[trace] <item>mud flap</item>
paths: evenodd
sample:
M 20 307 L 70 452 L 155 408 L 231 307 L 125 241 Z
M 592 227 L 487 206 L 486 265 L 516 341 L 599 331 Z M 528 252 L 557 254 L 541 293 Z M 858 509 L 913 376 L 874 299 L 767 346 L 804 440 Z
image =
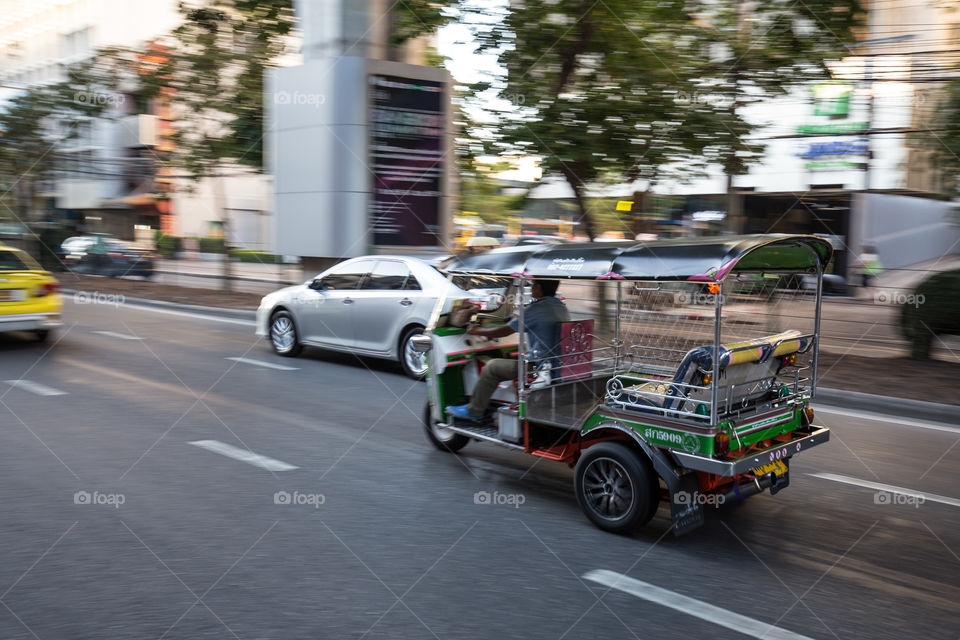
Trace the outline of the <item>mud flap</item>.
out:
M 789 458 L 783 461 L 787 467 L 787 472 L 779 476 L 771 474 L 771 483 L 769 489 L 770 494 L 774 495 L 783 489 L 789 487 L 789 468 L 790 460 Z
M 695 500 L 689 498 L 698 495 L 700 490 L 699 480 L 696 473 L 688 473 L 679 476 L 674 483 L 670 483 L 670 498 L 671 516 L 674 535 L 679 536 L 698 528 L 704 524 L 705 518 L 702 505 Z

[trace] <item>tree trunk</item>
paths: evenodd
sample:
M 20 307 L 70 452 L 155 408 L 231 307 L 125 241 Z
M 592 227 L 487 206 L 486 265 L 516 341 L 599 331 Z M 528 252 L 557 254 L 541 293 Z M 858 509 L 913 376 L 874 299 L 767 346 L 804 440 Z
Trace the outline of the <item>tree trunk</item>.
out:
M 738 196 L 735 191 L 733 184 L 734 175 L 732 170 L 729 166 L 726 170 L 726 215 L 724 227 L 726 231 L 736 234 L 742 232 L 740 216 Z
M 566 180 L 573 190 L 575 199 L 579 212 L 579 220 L 590 241 L 594 240 L 596 236 L 596 232 L 592 218 L 589 213 L 583 192 L 584 184 L 575 171 L 566 165 L 563 165 L 562 172 Z
M 232 268 L 231 257 L 229 251 L 229 218 L 223 193 L 222 176 L 213 176 L 213 188 L 215 209 L 220 212 L 221 226 L 224 238 L 224 253 L 222 263 L 222 279 L 221 290 L 225 292 L 232 292 Z

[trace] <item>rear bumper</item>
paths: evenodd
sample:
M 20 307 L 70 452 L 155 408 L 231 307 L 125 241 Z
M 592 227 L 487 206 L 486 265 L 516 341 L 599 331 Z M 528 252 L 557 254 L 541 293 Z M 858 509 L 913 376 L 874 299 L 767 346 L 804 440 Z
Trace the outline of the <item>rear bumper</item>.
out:
M 677 462 L 681 467 L 728 477 L 739 475 L 761 465 L 791 457 L 812 447 L 823 444 L 829 441 L 829 429 L 825 427 L 811 426 L 806 431 L 789 441 L 759 452 L 755 452 L 743 457 L 733 460 L 717 460 L 712 458 L 679 451 L 671 451 Z
M 9 331 L 26 331 L 42 329 L 49 329 L 62 326 L 62 315 L 59 313 L 36 313 L 34 314 L 22 314 L 0 315 L 0 332 Z

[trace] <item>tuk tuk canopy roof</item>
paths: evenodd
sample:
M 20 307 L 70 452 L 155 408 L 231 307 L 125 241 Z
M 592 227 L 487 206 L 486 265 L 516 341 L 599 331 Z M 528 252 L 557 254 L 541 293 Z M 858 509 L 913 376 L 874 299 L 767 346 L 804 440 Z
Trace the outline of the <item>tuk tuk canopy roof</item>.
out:
M 788 271 L 813 272 L 824 269 L 832 256 L 833 247 L 826 239 L 810 235 L 765 234 L 755 235 L 678 238 L 644 242 L 546 244 L 497 249 L 478 254 L 456 256 L 439 268 L 445 273 L 564 279 L 618 279 L 652 281 L 685 281 L 720 282 L 732 271 Z

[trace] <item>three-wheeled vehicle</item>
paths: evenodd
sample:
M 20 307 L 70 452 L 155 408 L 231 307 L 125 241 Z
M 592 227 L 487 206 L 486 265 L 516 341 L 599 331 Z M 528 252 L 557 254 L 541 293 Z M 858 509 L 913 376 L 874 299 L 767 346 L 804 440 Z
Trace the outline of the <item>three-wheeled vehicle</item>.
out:
M 805 235 L 759 235 L 665 240 L 639 243 L 595 243 L 525 246 L 455 257 L 439 268 L 464 289 L 485 289 L 491 294 L 471 308 L 458 301 L 438 300 L 427 332 L 416 340 L 416 349 L 428 353 L 428 401 L 424 416 L 427 438 L 441 450 L 455 453 L 471 441 L 488 442 L 573 466 L 575 494 L 584 513 L 599 528 L 620 533 L 630 532 L 652 520 L 662 499 L 669 502 L 674 533 L 679 535 L 703 524 L 704 508 L 769 490 L 772 495 L 789 485 L 790 463 L 796 455 L 829 440 L 829 429 L 814 425 L 810 400 L 815 393 L 823 269 L 831 259 L 832 246 L 821 237 Z M 545 352 L 532 351 L 522 327 L 531 284 L 538 279 L 560 280 L 559 293 L 572 318 L 556 327 L 555 345 Z M 466 402 L 490 358 L 516 358 L 517 379 L 499 383 L 484 421 L 466 421 L 448 414 L 446 407 Z M 503 324 L 515 314 L 521 331 L 508 337 L 486 338 L 470 334 L 458 309 L 467 310 L 481 308 L 469 321 L 488 326 Z M 805 274 L 817 279 L 815 289 L 802 285 Z

